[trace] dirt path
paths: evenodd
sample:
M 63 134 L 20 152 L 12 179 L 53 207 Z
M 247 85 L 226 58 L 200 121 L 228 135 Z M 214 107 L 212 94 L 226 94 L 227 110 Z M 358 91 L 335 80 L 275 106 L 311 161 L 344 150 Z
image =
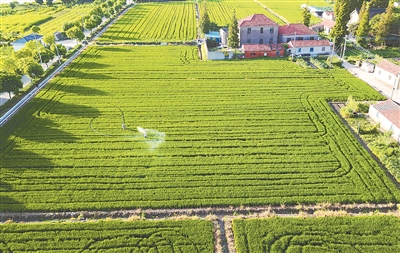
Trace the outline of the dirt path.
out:
M 250 218 L 285 217 L 311 217 L 334 216 L 352 216 L 367 215 L 379 213 L 385 215 L 394 215 L 400 218 L 400 204 L 371 204 L 367 203 L 363 204 L 338 204 L 322 203 L 317 205 L 277 206 L 232 207 L 222 207 L 174 209 L 142 209 L 111 211 L 92 211 L 70 212 L 50 212 L 0 213 L 0 222 L 50 222 L 85 222 L 88 220 L 94 221 L 107 218 L 118 219 L 128 219 L 137 220 L 144 219 L 148 220 L 197 218 L 211 220 L 214 225 L 213 234 L 214 232 L 215 247 L 214 252 L 219 253 L 236 253 L 234 245 L 234 237 L 232 227 L 232 221 L 236 218 Z

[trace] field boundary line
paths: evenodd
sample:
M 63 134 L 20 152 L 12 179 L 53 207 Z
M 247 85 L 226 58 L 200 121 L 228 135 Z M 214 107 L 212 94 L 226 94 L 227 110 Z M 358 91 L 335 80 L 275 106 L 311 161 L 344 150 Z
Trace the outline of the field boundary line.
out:
M 344 211 L 350 215 L 356 215 L 360 213 L 376 212 L 389 213 L 397 213 L 400 217 L 400 203 L 394 203 L 377 204 L 369 203 L 338 204 L 327 203 L 321 203 L 313 205 L 296 205 L 286 206 L 282 204 L 281 206 L 272 206 L 268 205 L 264 206 L 232 207 L 216 207 L 194 208 L 170 209 L 142 209 L 99 211 L 80 211 L 58 212 L 0 212 L 0 222 L 5 222 L 8 220 L 12 220 L 16 222 L 28 222 L 50 220 L 69 219 L 78 217 L 83 215 L 86 218 L 100 219 L 107 218 L 128 218 L 132 216 L 144 216 L 148 219 L 154 219 L 169 218 L 179 216 L 194 216 L 205 217 L 208 215 L 216 215 L 219 219 L 227 216 L 248 215 L 263 216 L 271 214 L 278 216 L 295 216 L 300 213 L 311 216 L 317 211 L 332 211 L 330 212 Z

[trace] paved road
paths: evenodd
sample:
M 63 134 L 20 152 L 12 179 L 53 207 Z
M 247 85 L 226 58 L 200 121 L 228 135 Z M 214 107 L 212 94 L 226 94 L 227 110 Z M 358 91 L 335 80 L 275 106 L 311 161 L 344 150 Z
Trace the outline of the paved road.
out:
M 392 86 L 381 81 L 375 78 L 373 73 L 369 73 L 362 70 L 354 65 L 351 64 L 345 61 L 344 60 L 343 65 L 350 73 L 369 84 L 372 87 L 388 98 L 392 98 L 392 100 L 398 103 L 400 103 L 400 90 L 393 90 Z

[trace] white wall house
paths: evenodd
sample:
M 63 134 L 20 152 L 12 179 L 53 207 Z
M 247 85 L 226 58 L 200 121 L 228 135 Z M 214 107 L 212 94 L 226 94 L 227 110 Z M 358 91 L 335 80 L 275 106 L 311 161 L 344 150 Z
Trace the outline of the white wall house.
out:
M 335 24 L 335 21 L 327 19 L 317 24 L 310 26 L 311 29 L 317 32 L 323 32 L 328 35 L 333 28 Z
M 221 41 L 220 42 L 221 46 L 227 46 L 228 44 L 228 28 L 220 28 L 219 32 L 220 34 Z
M 384 59 L 376 65 L 374 73 L 374 77 L 379 80 L 383 81 L 391 86 L 396 90 L 400 89 L 400 65 L 397 65 L 385 59 Z
M 289 49 L 288 47 L 287 52 L 290 54 L 308 56 L 327 55 L 331 54 L 331 43 L 327 40 L 297 40 L 295 41 L 291 41 L 288 43 Z
M 42 35 L 34 34 L 30 34 L 16 41 L 11 43 L 14 49 L 14 51 L 17 51 L 23 48 L 27 42 L 34 40 L 38 40 L 38 42 L 42 43 Z
M 370 106 L 369 111 L 369 115 L 375 122 L 380 123 L 381 128 L 387 131 L 392 131 L 392 136 L 396 141 L 400 143 L 400 105 L 390 99 Z

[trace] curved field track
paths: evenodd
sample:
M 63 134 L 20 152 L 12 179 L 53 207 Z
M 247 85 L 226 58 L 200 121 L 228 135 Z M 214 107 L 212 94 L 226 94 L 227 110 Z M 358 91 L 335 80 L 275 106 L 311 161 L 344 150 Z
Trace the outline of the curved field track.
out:
M 65 71 L 55 79 L 25 108 L 1 129 L 1 211 L 55 211 L 110 210 L 141 208 L 168 208 L 253 205 L 308 204 L 325 202 L 336 203 L 398 203 L 400 192 L 335 114 L 326 100 L 346 100 L 350 94 L 357 99 L 374 100 L 383 98 L 375 91 L 343 70 L 306 70 L 284 59 L 204 62 L 197 60 L 197 47 L 152 47 L 90 47 Z M 139 132 L 137 126 L 146 130 L 147 139 Z

